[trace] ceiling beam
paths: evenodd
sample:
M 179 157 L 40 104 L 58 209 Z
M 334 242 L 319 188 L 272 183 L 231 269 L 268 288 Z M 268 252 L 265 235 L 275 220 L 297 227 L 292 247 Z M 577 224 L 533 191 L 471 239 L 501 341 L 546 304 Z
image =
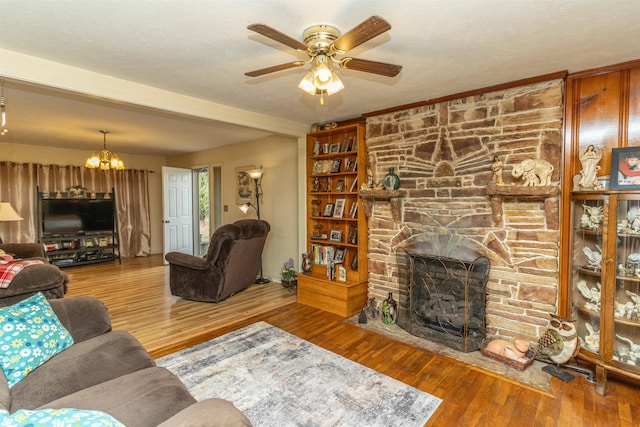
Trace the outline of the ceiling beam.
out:
M 299 123 L 224 105 L 109 76 L 0 48 L 0 76 L 5 78 L 105 99 L 116 102 L 121 102 L 158 110 L 234 124 L 295 137 L 302 137 L 309 129 L 309 124 Z

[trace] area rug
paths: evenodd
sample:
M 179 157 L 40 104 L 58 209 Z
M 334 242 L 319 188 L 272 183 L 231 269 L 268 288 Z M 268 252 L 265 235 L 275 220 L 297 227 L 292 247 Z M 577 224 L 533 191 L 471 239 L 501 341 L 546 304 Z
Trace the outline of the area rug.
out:
M 157 364 L 174 372 L 184 383 L 197 400 L 214 397 L 226 399 L 234 403 L 256 427 L 269 426 L 423 426 L 441 403 L 440 399 L 322 348 L 264 322 L 258 322 L 201 344 L 158 359 Z
M 532 365 L 521 371 L 485 356 L 479 351 L 464 353 L 443 345 L 411 334 L 397 325 L 386 325 L 380 319 L 370 320 L 365 324 L 359 324 L 357 315 L 347 319 L 347 322 L 360 327 L 386 336 L 432 352 L 447 356 L 482 370 L 491 372 L 529 387 L 548 393 L 551 385 L 551 375 L 541 370 L 546 364 L 535 360 Z

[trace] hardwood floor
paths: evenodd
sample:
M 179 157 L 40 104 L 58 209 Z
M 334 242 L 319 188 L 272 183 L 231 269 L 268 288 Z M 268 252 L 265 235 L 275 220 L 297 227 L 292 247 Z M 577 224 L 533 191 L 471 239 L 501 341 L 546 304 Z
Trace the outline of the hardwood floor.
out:
M 171 296 L 168 290 L 168 268 L 162 265 L 160 255 L 145 258 L 125 259 L 121 265 L 114 263 L 65 269 L 71 278 L 68 296 L 92 295 L 101 299 L 110 310 L 114 329 L 124 329 L 132 332 L 155 358 L 212 338 L 256 321 L 262 320 L 327 349 L 443 399 L 442 403 L 426 426 L 609 426 L 640 427 L 640 387 L 610 378 L 608 396 L 596 395 L 594 386 L 580 376 L 568 384 L 553 378 L 550 394 L 522 386 L 503 377 L 377 334 L 347 323 L 338 316 L 295 302 L 295 295 L 276 283 L 253 286 L 221 303 L 212 304 L 187 301 Z

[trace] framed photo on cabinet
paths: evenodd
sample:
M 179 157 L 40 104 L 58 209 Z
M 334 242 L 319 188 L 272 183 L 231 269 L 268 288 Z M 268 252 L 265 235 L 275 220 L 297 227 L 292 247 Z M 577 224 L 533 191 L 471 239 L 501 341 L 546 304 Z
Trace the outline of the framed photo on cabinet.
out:
M 344 180 L 341 179 L 337 181 L 335 189 L 336 192 L 342 192 L 344 189 Z
M 339 153 L 340 151 L 340 143 L 334 143 L 330 145 L 330 153 Z
M 344 261 L 346 252 L 346 248 L 344 247 L 338 247 L 336 250 L 334 258 L 335 263 L 336 262 L 342 262 Z
M 342 230 L 338 229 L 332 229 L 330 230 L 329 239 L 330 241 L 339 242 L 343 241 L 342 240 Z
M 624 148 L 613 148 L 611 158 L 611 167 L 610 188 L 616 190 L 636 190 L 640 189 L 640 147 L 626 147 Z

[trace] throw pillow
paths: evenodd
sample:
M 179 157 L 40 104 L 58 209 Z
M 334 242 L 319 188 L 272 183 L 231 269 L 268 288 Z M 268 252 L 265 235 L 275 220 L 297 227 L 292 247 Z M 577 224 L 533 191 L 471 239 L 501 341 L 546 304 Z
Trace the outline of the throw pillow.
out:
M 63 408 L 64 409 L 18 410 L 13 414 L 9 415 L 8 411 L 4 410 L 0 411 L 0 427 L 45 427 L 58 426 L 91 427 L 95 426 L 104 427 L 123 427 L 125 426 L 108 414 L 100 411 Z
M 10 388 L 28 375 L 27 374 L 41 365 L 55 355 L 73 344 L 73 338 L 60 322 L 46 299 L 42 293 L 38 293 L 11 306 L 0 308 L 0 364 Z

